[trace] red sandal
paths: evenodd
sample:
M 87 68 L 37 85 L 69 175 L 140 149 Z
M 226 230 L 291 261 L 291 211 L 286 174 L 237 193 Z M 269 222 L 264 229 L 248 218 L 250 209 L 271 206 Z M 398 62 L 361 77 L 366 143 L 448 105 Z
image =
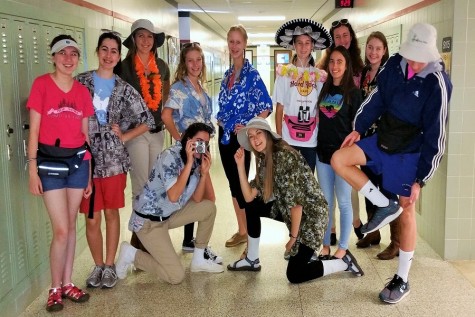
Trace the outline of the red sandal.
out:
M 59 286 L 58 288 L 50 288 L 46 308 L 47 311 L 52 312 L 59 311 L 63 309 L 62 296 L 62 290 Z
M 64 285 L 62 288 L 62 296 L 63 298 L 67 298 L 74 302 L 80 303 L 88 301 L 90 296 L 88 293 L 86 293 L 77 287 L 72 283 L 71 283 Z

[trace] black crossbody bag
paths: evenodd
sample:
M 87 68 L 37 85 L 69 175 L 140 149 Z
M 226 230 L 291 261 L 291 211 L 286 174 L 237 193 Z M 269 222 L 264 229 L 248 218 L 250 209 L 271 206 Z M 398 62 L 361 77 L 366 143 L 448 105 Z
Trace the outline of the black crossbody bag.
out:
M 421 128 L 403 121 L 402 121 L 387 112 L 381 116 L 381 120 L 377 129 L 377 143 L 379 148 L 383 151 L 390 154 L 403 153 L 407 147 L 417 136 L 421 134 L 422 130 Z
M 37 160 L 38 174 L 41 176 L 47 176 L 57 178 L 65 178 L 77 171 L 80 167 L 83 161 L 86 151 L 86 142 L 83 146 L 76 148 L 61 148 L 59 145 L 59 139 L 57 139 L 55 146 L 38 143 Z

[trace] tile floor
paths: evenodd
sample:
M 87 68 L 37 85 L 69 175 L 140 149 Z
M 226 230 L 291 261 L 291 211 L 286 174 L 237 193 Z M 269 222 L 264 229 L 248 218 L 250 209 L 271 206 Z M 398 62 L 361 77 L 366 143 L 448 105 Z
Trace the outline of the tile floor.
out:
M 357 278 L 346 272 L 339 273 L 298 285 L 289 284 L 285 276 L 287 262 L 283 258 L 284 247 L 289 233 L 282 223 L 263 219 L 260 258 L 263 267 L 260 273 L 225 272 L 220 274 L 190 273 L 189 268 L 192 255 L 181 253 L 182 229 L 175 229 L 171 233 L 177 251 L 182 257 L 183 266 L 188 267 L 185 280 L 179 285 L 167 285 L 146 272 L 131 272 L 125 280 L 119 281 L 115 288 L 108 290 L 90 289 L 91 298 L 88 303 L 78 304 L 66 300 L 64 311 L 54 314 L 60 316 L 249 316 L 283 316 L 287 317 L 302 316 L 475 316 L 475 262 L 458 262 L 450 263 L 441 259 L 423 240 L 419 238 L 410 276 L 411 295 L 397 305 L 388 305 L 378 301 L 378 294 L 397 269 L 397 260 L 379 261 L 375 255 L 387 246 L 389 234 L 388 228 L 383 229 L 382 245 L 358 250 L 354 245 L 356 239 L 353 233 L 350 248 L 365 272 L 365 276 Z M 226 179 L 217 156 L 214 160 L 212 175 L 217 198 L 218 214 L 210 243 L 215 251 L 225 258 L 225 265 L 238 258 L 245 247 L 225 248 L 223 243 L 237 230 Z M 80 287 L 85 287 L 85 281 L 93 264 L 89 250 L 87 249 L 76 257 L 74 279 Z M 50 316 L 44 308 L 47 294 L 46 288 L 21 316 Z M 131 201 L 121 212 L 122 216 L 121 240 L 127 240 L 131 237 L 127 227 Z M 214 141 L 211 147 L 212 154 L 218 151 Z

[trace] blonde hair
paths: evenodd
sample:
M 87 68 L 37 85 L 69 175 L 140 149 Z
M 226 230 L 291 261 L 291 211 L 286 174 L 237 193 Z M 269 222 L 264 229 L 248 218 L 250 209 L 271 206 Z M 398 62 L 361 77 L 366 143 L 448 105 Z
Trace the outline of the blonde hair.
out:
M 231 32 L 238 32 L 242 35 L 247 45 L 248 37 L 247 32 L 243 25 L 242 24 L 239 24 L 231 26 L 227 34 L 227 39 L 229 39 L 229 36 Z
M 180 53 L 180 58 L 179 63 L 177 69 L 175 73 L 175 77 L 173 83 L 180 81 L 185 82 L 185 78 L 188 74 L 186 66 L 186 55 L 193 50 L 199 52 L 201 56 L 202 60 L 202 69 L 200 74 L 198 78 L 200 81 L 202 86 L 204 87 L 207 81 L 206 76 L 206 68 L 205 59 L 203 51 L 198 43 L 188 43 L 184 45 Z

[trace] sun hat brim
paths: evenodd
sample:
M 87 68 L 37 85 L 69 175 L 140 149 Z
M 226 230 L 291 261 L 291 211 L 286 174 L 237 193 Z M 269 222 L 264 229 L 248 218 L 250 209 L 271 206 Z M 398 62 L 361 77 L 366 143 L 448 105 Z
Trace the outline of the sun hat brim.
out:
M 428 49 L 427 46 L 423 47 L 419 47 L 406 41 L 401 46 L 399 53 L 400 55 L 409 60 L 422 63 L 429 63 L 437 60 L 441 58 L 439 53 L 436 47 L 432 47 Z
M 238 132 L 237 137 L 239 143 L 245 150 L 250 151 L 252 150 L 247 133 L 249 129 L 253 128 L 256 129 L 264 130 L 270 132 L 273 138 L 277 140 L 282 139 L 282 137 L 278 134 L 272 131 L 271 127 L 265 119 L 258 117 L 257 117 L 250 120 L 247 125 Z
M 145 29 L 152 33 L 154 36 L 154 43 L 156 43 L 157 47 L 157 48 L 162 46 L 165 40 L 165 34 L 162 32 L 155 32 L 153 24 L 149 20 L 143 19 L 139 19 L 132 24 L 131 30 L 131 34 L 123 41 L 123 45 L 129 49 L 132 49 L 134 46 L 134 36 L 136 31 L 141 29 Z
M 288 49 L 294 50 L 294 44 L 293 46 L 294 37 L 300 35 L 306 35 L 310 36 L 313 40 L 314 44 L 314 49 L 318 50 L 322 50 L 327 48 L 331 46 L 333 42 L 330 34 L 326 28 L 321 24 L 309 19 L 300 18 L 288 21 L 281 26 L 276 33 L 275 40 L 278 45 Z

